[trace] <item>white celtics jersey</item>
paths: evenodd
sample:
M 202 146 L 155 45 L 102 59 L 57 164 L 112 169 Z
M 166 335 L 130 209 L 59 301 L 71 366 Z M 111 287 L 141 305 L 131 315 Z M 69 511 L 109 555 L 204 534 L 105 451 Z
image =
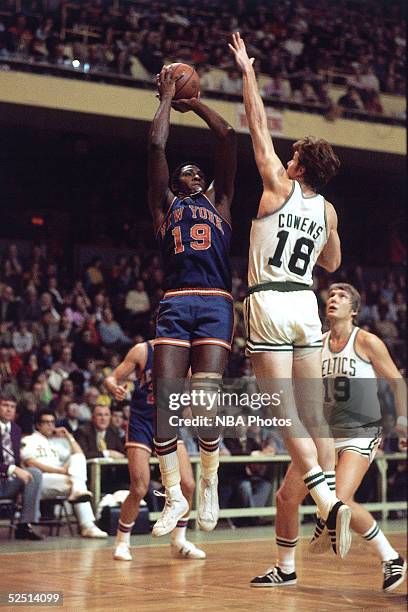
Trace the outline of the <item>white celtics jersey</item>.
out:
M 381 420 L 381 410 L 377 394 L 378 390 L 376 373 L 371 363 L 361 358 L 356 351 L 356 338 L 359 331 L 359 327 L 354 327 L 345 347 L 340 352 L 333 352 L 330 348 L 330 332 L 325 336 L 322 353 L 322 375 L 324 383 L 325 397 L 325 407 L 326 417 L 332 429 L 344 431 L 344 436 L 348 430 L 357 430 L 348 435 L 361 434 L 360 428 L 372 428 L 377 431 Z
M 300 185 L 297 181 L 293 181 L 292 190 L 284 204 L 277 210 L 271 214 L 252 221 L 250 240 L 248 277 L 248 287 L 269 282 L 296 282 L 312 286 L 312 272 L 318 256 L 327 240 L 327 236 L 324 198 L 319 194 L 312 196 L 303 195 Z

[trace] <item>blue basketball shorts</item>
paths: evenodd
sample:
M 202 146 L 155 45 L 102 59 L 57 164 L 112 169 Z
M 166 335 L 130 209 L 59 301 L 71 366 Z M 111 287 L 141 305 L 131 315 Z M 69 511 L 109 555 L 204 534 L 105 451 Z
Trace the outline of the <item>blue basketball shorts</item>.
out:
M 211 345 L 220 346 L 230 350 L 232 341 L 234 317 L 232 296 L 226 290 L 216 289 L 203 289 L 180 289 L 167 291 L 160 303 L 157 319 L 155 346 L 159 344 L 165 344 L 189 348 L 200 345 Z

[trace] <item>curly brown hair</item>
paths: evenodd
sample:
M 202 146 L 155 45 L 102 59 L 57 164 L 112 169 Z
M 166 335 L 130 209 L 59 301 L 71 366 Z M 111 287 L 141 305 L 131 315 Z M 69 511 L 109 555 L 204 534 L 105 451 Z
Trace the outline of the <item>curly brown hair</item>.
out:
M 298 152 L 300 164 L 305 168 L 304 178 L 304 182 L 312 189 L 317 192 L 327 184 L 329 180 L 336 175 L 340 167 L 340 161 L 338 157 L 334 152 L 330 144 L 325 140 L 316 138 L 311 136 L 307 136 L 297 141 L 293 145 L 293 150 Z

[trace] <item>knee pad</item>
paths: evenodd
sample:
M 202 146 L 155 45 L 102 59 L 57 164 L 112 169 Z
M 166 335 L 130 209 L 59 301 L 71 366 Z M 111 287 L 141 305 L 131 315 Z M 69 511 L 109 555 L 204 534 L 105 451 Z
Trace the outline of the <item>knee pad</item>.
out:
M 191 376 L 191 409 L 194 416 L 200 416 L 215 417 L 217 413 L 219 401 L 219 392 L 221 388 L 222 375 L 218 373 L 202 372 L 197 372 Z

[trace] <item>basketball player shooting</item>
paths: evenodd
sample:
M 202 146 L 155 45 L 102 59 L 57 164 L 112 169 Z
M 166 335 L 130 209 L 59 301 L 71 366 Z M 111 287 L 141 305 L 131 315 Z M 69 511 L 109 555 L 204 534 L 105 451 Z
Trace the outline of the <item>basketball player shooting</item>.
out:
M 334 443 L 329 433 L 321 435 L 318 427 L 306 429 L 301 420 L 323 424 L 323 397 L 321 381 L 321 362 L 322 333 L 316 297 L 311 289 L 313 268 L 316 263 L 333 273 L 339 266 L 341 259 L 340 241 L 337 230 L 337 216 L 333 206 L 317 193 L 338 171 L 340 164 L 329 143 L 322 139 L 304 138 L 293 144 L 294 155 L 285 169 L 276 153 L 267 125 L 267 118 L 252 65 L 254 60 L 249 58 L 241 34 L 235 33 L 229 46 L 243 75 L 243 94 L 246 113 L 256 161 L 263 183 L 263 190 L 256 219 L 252 222 L 250 241 L 248 281 L 249 292 L 245 302 L 247 337 L 247 350 L 261 391 L 271 393 L 285 386 L 285 393 L 281 395 L 280 416 L 292 416 L 292 432 L 282 432 L 292 460 L 318 507 L 318 511 L 332 538 L 334 551 L 341 557 L 346 556 L 351 544 L 349 525 L 351 512 L 349 507 L 341 502 L 330 488 L 327 480 L 334 474 Z M 311 398 L 304 391 L 309 384 L 314 390 Z M 292 375 L 295 383 L 296 400 L 292 385 Z
M 163 262 L 165 282 L 165 295 L 160 303 L 157 321 L 153 372 L 154 390 L 159 417 L 168 414 L 168 401 L 159 394 L 160 381 L 178 381 L 185 378 L 191 366 L 191 390 L 204 391 L 206 399 L 217 394 L 230 349 L 233 329 L 233 308 L 231 292 L 231 276 L 228 257 L 231 233 L 230 207 L 233 196 L 236 165 L 236 139 L 234 129 L 215 112 L 197 98 L 174 100 L 178 76 L 169 65 L 163 68 L 157 80 L 160 104 L 153 120 L 149 136 L 148 161 L 149 205 Z M 170 177 L 165 151 L 169 132 L 171 106 L 180 112 L 193 111 L 206 122 L 216 138 L 214 181 L 208 186 L 203 172 L 195 163 L 187 162 L 178 167 Z M 161 536 L 173 530 L 179 520 L 189 509 L 180 487 L 180 473 L 177 455 L 177 435 L 175 431 L 159 437 L 156 432 L 155 449 L 159 462 L 166 498 L 163 513 L 152 529 L 153 536 Z M 198 523 L 202 530 L 209 531 L 215 528 L 218 518 L 217 472 L 219 463 L 219 436 L 215 433 L 201 430 L 199 434 L 201 469 L 199 492 Z M 206 405 L 191 406 L 192 411 L 206 412 L 210 407 Z

